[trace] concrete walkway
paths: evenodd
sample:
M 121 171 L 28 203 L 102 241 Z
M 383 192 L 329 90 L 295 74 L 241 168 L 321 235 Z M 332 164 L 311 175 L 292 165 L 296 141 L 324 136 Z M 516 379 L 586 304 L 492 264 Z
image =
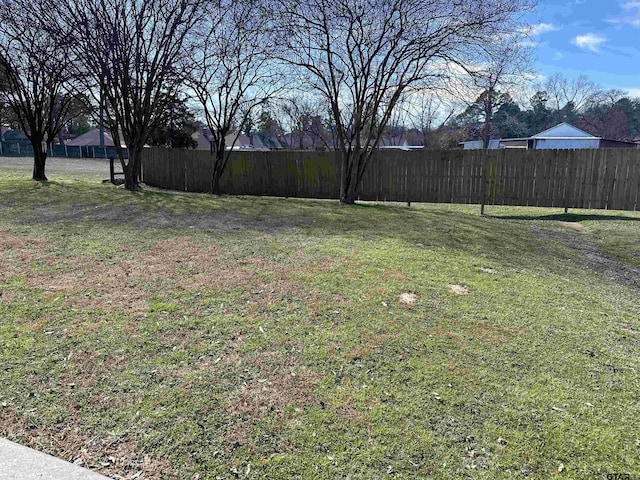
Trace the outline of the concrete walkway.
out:
M 4 439 L 0 439 L 0 480 L 110 480 L 109 478 L 51 456 L 17 444 Z

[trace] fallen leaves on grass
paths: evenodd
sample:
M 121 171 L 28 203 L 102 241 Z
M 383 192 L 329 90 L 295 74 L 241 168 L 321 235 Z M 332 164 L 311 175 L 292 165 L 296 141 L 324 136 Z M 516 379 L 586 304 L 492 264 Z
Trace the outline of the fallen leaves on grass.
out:
M 136 440 L 128 434 L 106 437 L 84 430 L 77 417 L 69 415 L 63 424 L 54 426 L 45 426 L 35 424 L 27 418 L 20 415 L 10 409 L 5 409 L 0 417 L 0 435 L 16 442 L 92 469 L 116 479 L 143 478 L 149 480 L 161 480 L 175 477 L 175 473 L 167 460 L 142 454 Z

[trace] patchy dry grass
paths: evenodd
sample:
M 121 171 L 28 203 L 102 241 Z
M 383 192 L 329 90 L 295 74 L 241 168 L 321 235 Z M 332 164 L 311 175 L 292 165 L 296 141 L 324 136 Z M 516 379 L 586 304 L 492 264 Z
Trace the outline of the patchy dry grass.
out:
M 490 217 L 479 217 L 476 207 L 376 205 L 339 207 L 332 202 L 257 198 L 219 198 L 151 192 L 132 193 L 97 184 L 62 178 L 42 185 L 9 172 L 0 181 L 0 435 L 123 479 L 314 478 L 474 478 L 604 478 L 612 472 L 640 476 L 640 285 L 640 214 L 618 212 L 574 212 L 566 216 L 545 209 L 489 207 Z

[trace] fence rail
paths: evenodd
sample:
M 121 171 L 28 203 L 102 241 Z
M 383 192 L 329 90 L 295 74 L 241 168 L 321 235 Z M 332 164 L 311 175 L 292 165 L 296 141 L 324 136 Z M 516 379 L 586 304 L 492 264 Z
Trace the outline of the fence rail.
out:
M 79 146 L 57 145 L 51 145 L 48 151 L 48 156 L 53 157 L 82 158 L 117 158 L 116 147 Z M 27 141 L 0 141 L 0 156 L 15 157 L 28 157 L 33 156 L 33 146 Z M 126 159 L 127 157 L 127 151 L 125 148 L 124 153 Z
M 640 210 L 640 150 L 618 149 L 595 149 L 591 150 L 515 150 L 379 151 L 372 159 L 358 191 L 359 200 L 510 205 L 627 210 Z M 220 184 L 223 191 L 230 194 L 320 198 L 338 198 L 340 187 L 340 156 L 338 152 L 271 151 L 267 152 L 234 152 Z M 209 152 L 151 148 L 144 151 L 142 180 L 147 184 L 168 189 L 197 192 L 210 192 L 213 158 Z

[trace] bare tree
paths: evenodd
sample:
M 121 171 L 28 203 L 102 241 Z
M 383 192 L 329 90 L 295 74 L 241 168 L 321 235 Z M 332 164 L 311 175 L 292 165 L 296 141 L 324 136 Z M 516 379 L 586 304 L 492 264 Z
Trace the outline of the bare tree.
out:
M 342 154 L 341 203 L 352 203 L 369 162 L 397 102 L 406 89 L 420 84 L 428 86 L 442 81 L 451 65 L 465 65 L 473 61 L 479 51 L 489 49 L 494 39 L 520 28 L 517 13 L 530 6 L 530 0 L 334 0 L 274 0 L 283 25 L 280 40 L 286 59 L 305 73 L 305 83 L 324 97 L 330 105 L 337 134 L 338 147 Z
M 284 121 L 284 125 L 289 131 L 289 138 L 288 147 L 301 149 L 322 147 L 323 148 L 329 148 L 330 142 L 330 133 L 326 131 L 325 124 L 327 110 L 326 106 L 321 99 L 305 96 L 305 94 L 300 92 L 283 98 L 278 102 L 280 113 Z
M 0 5 L 0 74 L 2 81 L 0 96 L 2 103 L 12 109 L 19 123 L 33 147 L 34 165 L 32 179 L 46 182 L 45 168 L 48 150 L 58 134 L 72 115 L 73 105 L 77 104 L 71 65 L 72 59 L 66 54 L 67 46 L 63 39 L 53 37 L 43 30 L 42 16 L 43 12 L 41 3 L 26 0 L 5 0 Z
M 185 74 L 188 74 L 188 64 L 185 60 L 190 58 L 190 34 L 203 15 L 202 6 L 205 0 L 109 0 L 77 0 L 63 5 L 53 0 L 43 0 L 48 6 L 46 21 L 49 30 L 66 37 L 69 48 L 75 55 L 87 82 L 85 87 L 92 96 L 95 104 L 104 106 L 105 124 L 111 132 L 125 176 L 125 188 L 137 190 L 140 177 L 142 151 L 151 133 L 164 117 L 166 109 L 175 103 Z M 124 157 L 123 141 L 128 151 L 128 159 Z
M 395 107 L 392 110 L 388 121 L 383 130 L 381 137 L 380 143 L 386 144 L 386 146 L 396 146 L 401 144 L 403 140 L 406 140 L 408 118 L 407 101 L 407 95 L 403 94 L 398 100 Z
M 591 105 L 607 99 L 609 93 L 604 90 L 596 83 L 589 80 L 584 74 L 573 80 L 569 80 L 558 73 L 548 78 L 543 84 L 538 86 L 538 90 L 547 92 L 549 106 L 552 110 L 561 111 L 570 104 L 576 112 L 580 112 Z
M 530 77 L 532 61 L 532 50 L 526 40 L 526 30 L 521 29 L 510 33 L 495 40 L 490 49 L 486 50 L 481 62 L 466 68 L 470 82 L 479 94 L 474 103 L 468 106 L 467 110 L 476 109 L 482 125 L 480 136 L 483 142 L 483 149 L 488 149 L 493 132 L 493 118 L 496 111 L 504 103 L 513 101 L 510 92 L 525 84 Z
M 446 124 L 455 113 L 455 109 L 442 93 L 428 91 L 424 92 L 418 91 L 409 96 L 407 109 L 408 123 L 411 128 L 418 132 L 420 141 L 425 149 L 432 148 L 443 148 L 442 142 L 439 142 L 436 138 L 435 132 Z
M 226 168 L 234 145 L 243 127 L 254 111 L 274 97 L 282 88 L 281 71 L 272 59 L 270 52 L 274 47 L 268 24 L 262 14 L 263 10 L 256 0 L 220 0 L 209 3 L 205 22 L 201 30 L 202 40 L 194 57 L 194 71 L 187 81 L 202 107 L 205 119 L 212 136 L 212 149 L 214 164 L 211 182 L 212 193 L 220 193 L 220 179 Z M 235 132 L 231 145 L 227 149 L 227 136 Z

